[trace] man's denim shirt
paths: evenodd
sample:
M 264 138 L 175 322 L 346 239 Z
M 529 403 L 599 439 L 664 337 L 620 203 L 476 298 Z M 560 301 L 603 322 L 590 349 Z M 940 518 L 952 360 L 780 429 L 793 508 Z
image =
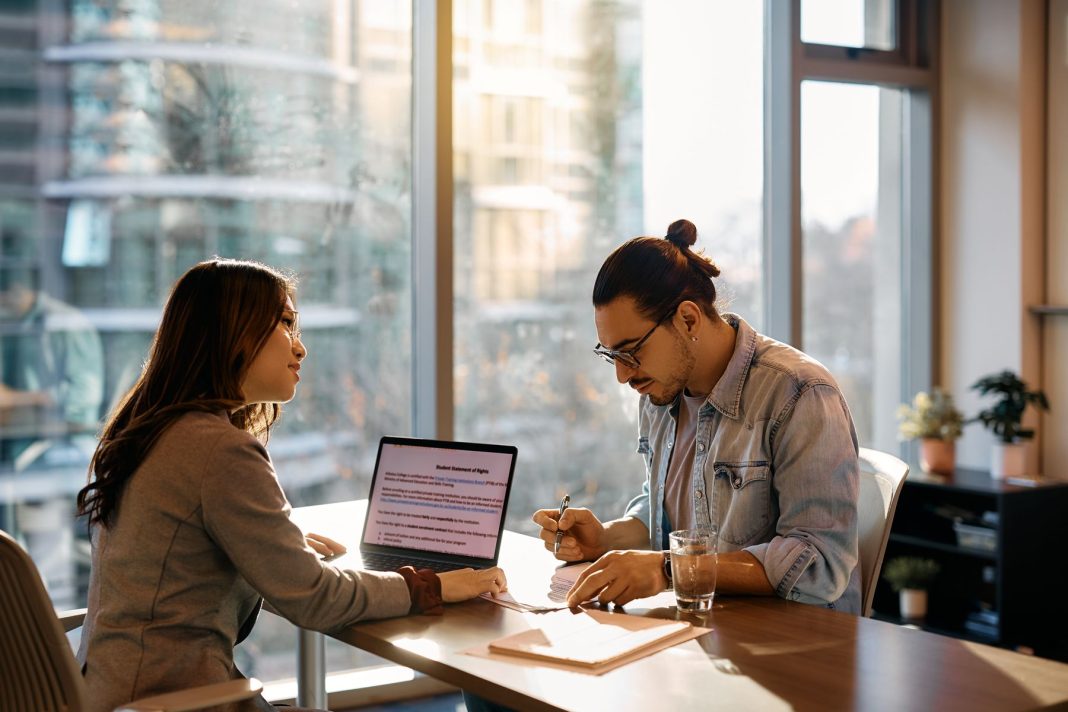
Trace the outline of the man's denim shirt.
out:
M 719 525 L 720 552 L 747 550 L 762 563 L 770 583 L 780 597 L 859 614 L 861 609 L 857 521 L 858 477 L 858 444 L 851 416 L 835 380 L 821 364 L 793 348 L 755 332 L 741 317 L 726 313 L 723 318 L 737 331 L 735 349 L 727 368 L 699 412 L 694 464 L 693 499 L 697 522 Z M 666 549 L 669 526 L 664 508 L 664 484 L 675 435 L 678 405 L 655 406 L 643 395 L 640 406 L 638 451 L 644 458 L 648 475 L 642 493 L 631 501 L 625 514 L 642 520 L 649 526 L 651 549 Z

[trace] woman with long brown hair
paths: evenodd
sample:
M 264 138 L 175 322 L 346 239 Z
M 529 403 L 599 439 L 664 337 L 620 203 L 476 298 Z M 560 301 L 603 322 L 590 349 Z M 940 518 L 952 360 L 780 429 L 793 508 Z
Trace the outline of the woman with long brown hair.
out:
M 280 414 L 279 404 L 293 399 L 307 352 L 297 330 L 292 279 L 254 262 L 217 259 L 195 265 L 177 282 L 169 298 L 142 375 L 111 416 L 92 460 L 90 482 L 78 493 L 78 512 L 88 517 L 93 547 L 88 609 L 79 655 L 94 708 L 110 709 L 136 698 L 242 676 L 233 663 L 233 648 L 250 630 L 263 598 L 294 624 L 319 631 L 341 628 L 359 620 L 441 610 L 439 605 L 505 589 L 505 578 L 499 568 L 440 573 L 404 567 L 395 573 L 341 569 L 323 562 L 317 555 L 339 553 L 344 548 L 323 536 L 304 536 L 289 519 L 289 508 L 264 445 L 269 428 Z M 245 709 L 270 709 L 261 698 Z

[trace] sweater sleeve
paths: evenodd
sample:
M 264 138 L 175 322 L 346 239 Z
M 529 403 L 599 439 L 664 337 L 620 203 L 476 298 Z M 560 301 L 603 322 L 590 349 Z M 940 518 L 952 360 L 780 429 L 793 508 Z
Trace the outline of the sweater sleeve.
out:
M 242 575 L 279 613 L 298 626 L 323 631 L 338 629 L 360 620 L 406 615 L 411 607 L 408 584 L 399 573 L 340 569 L 323 562 L 311 548 L 306 546 L 303 533 L 290 519 L 290 506 L 281 488 L 266 449 L 256 440 L 242 431 L 236 430 L 220 440 L 207 460 L 209 471 L 203 474 L 201 498 L 205 529 Z

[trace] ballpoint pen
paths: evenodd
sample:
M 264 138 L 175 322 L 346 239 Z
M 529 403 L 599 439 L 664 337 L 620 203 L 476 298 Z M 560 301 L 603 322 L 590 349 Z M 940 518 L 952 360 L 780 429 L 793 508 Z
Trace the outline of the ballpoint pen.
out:
M 559 508 L 559 516 L 557 522 L 558 522 L 568 507 L 570 502 L 570 498 L 568 494 L 565 494 L 562 499 Z M 563 531 L 558 528 L 555 538 L 554 549 L 554 555 L 558 554 L 563 533 Z

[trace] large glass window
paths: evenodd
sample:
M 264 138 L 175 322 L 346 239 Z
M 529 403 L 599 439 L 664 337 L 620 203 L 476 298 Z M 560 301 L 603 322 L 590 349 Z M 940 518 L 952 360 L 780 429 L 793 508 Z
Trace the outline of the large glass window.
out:
M 640 490 L 644 470 L 636 453 L 637 398 L 591 350 L 596 340 L 590 298 L 595 274 L 611 249 L 639 234 L 663 235 L 668 223 L 685 216 L 699 226 L 699 244 L 723 268 L 724 305 L 761 327 L 762 61 L 763 13 L 761 3 L 641 2 L 458 0 L 454 4 L 455 277 L 455 430 L 459 438 L 515 443 L 519 448 L 515 490 L 510 501 L 508 526 L 530 532 L 532 511 L 555 504 L 564 492 L 607 519 L 621 515 L 628 500 Z
M 531 512 L 570 492 L 573 503 L 615 518 L 641 486 L 644 466 L 635 453 L 638 399 L 592 351 L 596 339 L 589 293 L 606 254 L 633 235 L 662 235 L 669 222 L 685 216 L 699 226 L 699 245 L 720 264 L 722 306 L 823 360 L 844 386 L 863 444 L 893 450 L 893 413 L 914 364 L 929 365 L 916 313 L 929 308 L 905 267 L 928 247 L 930 130 L 928 99 L 930 46 L 909 54 L 930 24 L 914 0 L 739 2 L 624 0 L 452 0 L 453 108 L 454 421 L 456 438 L 514 443 L 521 452 L 507 526 L 529 533 Z M 296 506 L 365 496 L 378 436 L 412 431 L 412 205 L 431 205 L 437 196 L 412 196 L 413 4 L 407 0 L 336 0 L 321 4 L 278 0 L 16 0 L 0 8 L 0 490 L 0 528 L 14 532 L 35 558 L 58 607 L 83 605 L 89 555 L 83 527 L 73 523 L 73 506 L 102 420 L 137 375 L 169 287 L 190 264 L 213 255 L 259 259 L 302 275 L 299 305 L 311 359 L 299 395 L 271 438 L 271 452 L 288 495 Z M 265 616 L 238 654 L 243 671 L 267 679 L 292 676 L 294 634 L 289 625 Z M 369 662 L 349 647 L 329 647 L 330 670 Z
M 55 16 L 56 3 L 23 0 L 0 9 L 6 63 L 0 77 L 0 270 L 3 387 L 0 410 L 0 527 L 15 534 L 35 558 L 58 607 L 84 605 L 88 558 L 85 528 L 74 524 L 73 496 L 83 483 L 100 422 L 137 375 L 170 286 L 191 264 L 214 255 L 258 259 L 301 276 L 298 304 L 310 357 L 300 393 L 272 435 L 270 449 L 283 485 L 295 506 L 365 496 L 379 435 L 410 430 L 410 307 L 411 5 L 402 1 L 312 3 L 185 0 L 71 0 L 64 16 Z M 264 615 L 252 638 L 238 649 L 239 667 L 264 679 L 293 676 L 295 634 L 289 624 Z M 347 666 L 356 656 L 348 646 L 337 646 L 330 667 Z
M 805 351 L 825 364 L 840 384 L 850 406 L 861 444 L 892 451 L 896 448 L 894 413 L 900 399 L 902 364 L 901 217 L 902 91 L 867 85 L 803 82 L 801 94 L 801 177 L 803 248 L 803 344 Z

